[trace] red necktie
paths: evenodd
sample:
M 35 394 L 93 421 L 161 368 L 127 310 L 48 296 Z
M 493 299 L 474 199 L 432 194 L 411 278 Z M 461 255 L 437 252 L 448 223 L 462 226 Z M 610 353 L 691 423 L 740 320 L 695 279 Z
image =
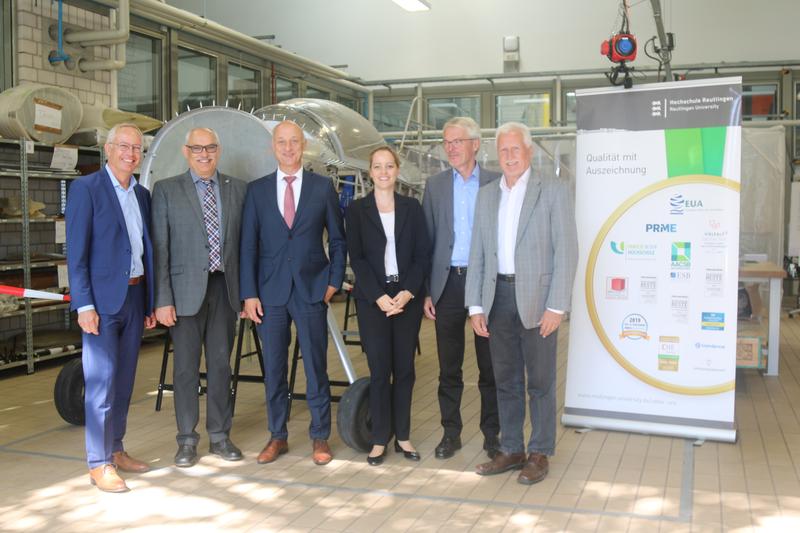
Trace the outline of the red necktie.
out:
M 287 225 L 290 229 L 292 227 L 296 212 L 295 205 L 294 194 L 292 184 L 296 177 L 297 176 L 285 176 L 284 178 L 287 183 L 284 198 L 284 218 Z

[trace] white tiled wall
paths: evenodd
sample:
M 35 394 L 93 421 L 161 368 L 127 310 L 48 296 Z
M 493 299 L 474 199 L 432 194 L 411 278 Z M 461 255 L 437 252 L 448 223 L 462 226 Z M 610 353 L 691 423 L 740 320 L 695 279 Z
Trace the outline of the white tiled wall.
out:
M 57 49 L 57 43 L 47 37 L 47 28 L 58 21 L 58 3 L 47 0 L 16 0 L 16 83 L 21 84 L 35 82 L 58 86 L 71 90 L 83 103 L 111 105 L 110 88 L 111 73 L 107 71 L 99 71 L 82 73 L 77 67 L 70 70 L 62 63 L 51 65 L 48 59 L 49 51 Z M 71 26 L 91 30 L 110 30 L 109 18 L 72 6 L 63 4 L 64 23 Z M 89 52 L 95 59 L 104 59 L 110 57 L 110 49 L 107 45 L 89 48 Z

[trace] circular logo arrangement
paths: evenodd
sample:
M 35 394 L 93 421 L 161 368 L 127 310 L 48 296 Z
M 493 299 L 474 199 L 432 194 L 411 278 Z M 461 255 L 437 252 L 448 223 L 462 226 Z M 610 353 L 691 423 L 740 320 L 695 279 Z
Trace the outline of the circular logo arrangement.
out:
M 736 306 L 734 294 L 725 291 L 726 277 L 738 275 L 737 234 L 729 229 L 739 227 L 730 221 L 729 206 L 738 205 L 740 183 L 715 176 L 695 175 L 663 180 L 641 190 L 623 202 L 603 224 L 594 240 L 587 262 L 585 289 L 589 318 L 600 341 L 611 356 L 627 371 L 649 385 L 671 392 L 696 395 L 715 394 L 733 390 L 735 369 L 730 366 L 731 351 L 735 351 Z

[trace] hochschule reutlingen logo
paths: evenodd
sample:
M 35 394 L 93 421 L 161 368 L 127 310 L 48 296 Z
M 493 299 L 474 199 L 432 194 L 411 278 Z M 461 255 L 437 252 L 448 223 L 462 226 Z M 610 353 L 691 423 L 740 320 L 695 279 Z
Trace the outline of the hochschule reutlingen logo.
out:
M 621 255 L 624 255 L 625 249 L 625 245 L 624 241 L 610 241 L 610 246 L 613 253 Z

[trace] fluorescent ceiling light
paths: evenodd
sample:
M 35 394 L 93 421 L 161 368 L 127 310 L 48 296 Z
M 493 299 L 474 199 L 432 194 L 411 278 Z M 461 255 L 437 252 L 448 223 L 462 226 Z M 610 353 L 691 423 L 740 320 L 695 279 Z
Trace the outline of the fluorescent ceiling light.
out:
M 402 8 L 407 11 L 413 12 L 418 11 L 427 11 L 431 9 L 430 3 L 426 0 L 392 0 Z

